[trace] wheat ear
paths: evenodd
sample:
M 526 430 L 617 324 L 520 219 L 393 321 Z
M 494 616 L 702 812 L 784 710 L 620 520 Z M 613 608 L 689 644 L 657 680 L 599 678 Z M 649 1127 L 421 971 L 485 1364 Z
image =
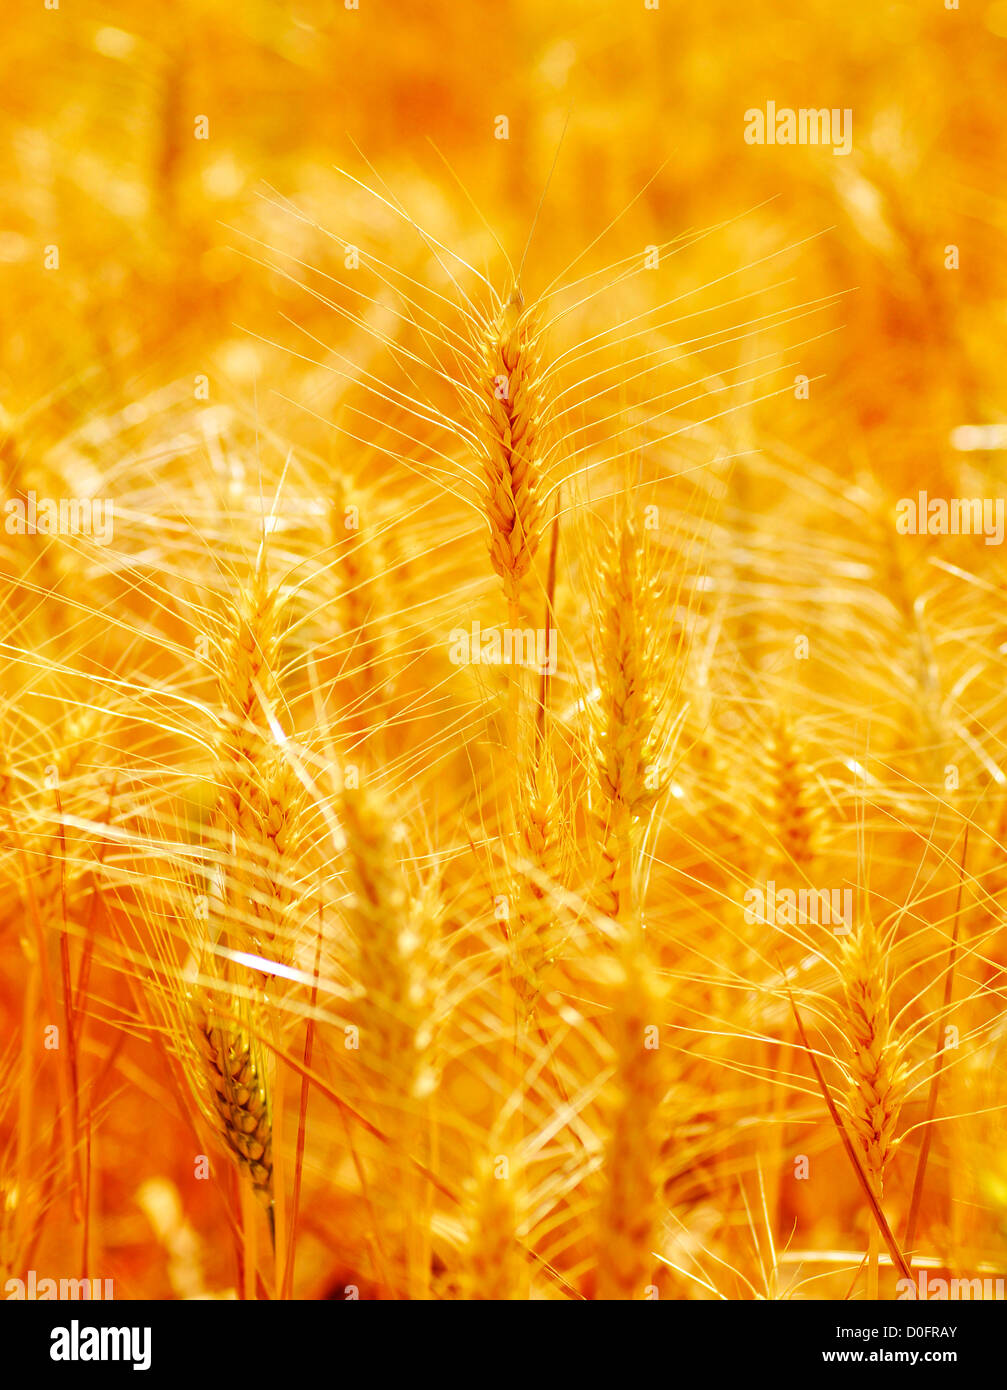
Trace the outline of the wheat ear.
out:
M 522 881 L 516 924 L 511 946 L 511 980 L 527 1018 L 533 1012 L 542 988 L 545 974 L 557 948 L 556 914 L 556 889 L 563 886 L 564 867 L 560 797 L 555 763 L 547 748 L 542 748 L 532 769 L 524 781 L 519 833 L 522 853 L 527 862 L 527 870 Z
M 900 1059 L 900 1047 L 891 1024 L 889 1003 L 890 981 L 887 954 L 880 933 L 868 915 L 843 946 L 841 960 L 849 1053 L 847 1068 L 850 1082 L 847 1101 L 852 1127 L 864 1159 L 865 1169 L 880 1199 L 883 1192 L 885 1175 L 896 1144 L 895 1136 L 905 1089 L 905 1069 Z
M 345 683 L 353 706 L 352 716 L 357 717 L 356 706 L 380 693 L 387 682 L 387 653 L 381 618 L 386 606 L 384 588 L 386 561 L 380 542 L 366 519 L 371 509 L 367 499 L 354 489 L 345 477 L 334 479 L 330 500 L 330 535 L 338 570 L 339 608 L 343 632 L 350 646 L 350 654 L 345 663 Z M 360 718 L 362 726 L 366 723 L 361 709 Z
M 391 1186 L 402 1194 L 403 1206 L 392 1222 L 400 1227 L 410 1297 L 426 1297 L 430 1275 L 429 1252 L 421 1215 L 428 1199 L 424 1179 L 414 1171 L 406 1155 L 419 1156 L 429 1142 L 429 1121 L 425 1105 L 436 1086 L 436 1075 L 430 1063 L 434 993 L 432 951 L 437 905 L 428 893 L 411 897 L 401 862 L 402 830 L 387 799 L 377 791 L 366 787 L 345 790 L 342 806 L 351 893 L 348 914 L 357 944 L 356 977 L 364 995 L 360 1004 L 360 1049 L 381 1102 L 377 1102 L 381 1125 L 394 1143 L 387 1169 Z
M 348 789 L 342 798 L 343 827 L 346 838 L 351 896 L 348 913 L 357 944 L 356 975 L 363 992 L 362 1052 L 372 1066 L 397 1079 L 402 1099 L 414 1099 L 429 1091 L 433 1078 L 423 1064 L 429 1037 L 431 998 L 431 907 L 422 897 L 412 900 L 401 864 L 402 830 L 386 797 L 370 787 Z
M 289 761 L 263 735 L 262 726 L 279 697 L 277 674 L 280 638 L 278 590 L 269 584 L 264 547 L 251 582 L 233 608 L 218 677 L 219 692 L 226 723 L 217 748 L 218 795 L 213 825 L 222 849 L 231 850 L 227 887 L 228 925 L 238 947 L 278 956 L 288 964 L 291 957 L 291 935 L 286 920 L 295 894 L 287 869 L 299 825 L 303 799 L 302 788 Z
M 464 1255 L 463 1297 L 473 1301 L 511 1301 L 528 1299 L 528 1272 L 516 1235 L 518 1216 L 510 1158 L 503 1154 L 484 1157 L 470 1182 L 466 1212 L 467 1238 Z
M 655 582 L 648 574 L 638 530 L 627 510 L 615 548 L 606 558 L 603 566 L 601 631 L 597 661 L 600 696 L 595 734 L 596 748 L 595 764 L 602 816 L 600 906 L 613 916 L 632 907 L 632 860 L 638 824 L 651 810 L 663 791 L 668 775 L 658 765 L 660 744 L 656 634 L 653 625 L 657 599 Z
M 263 547 L 253 577 L 229 615 L 228 631 L 218 674 L 219 697 L 227 719 L 218 747 L 218 774 L 219 792 L 215 818 L 220 831 L 233 835 L 239 843 L 248 838 L 255 838 L 260 820 L 261 772 L 265 751 L 260 721 L 254 717 L 262 701 L 269 707 L 276 698 L 275 672 L 279 648 L 276 591 L 270 587 Z
M 771 826 L 774 833 L 774 855 L 778 856 L 783 868 L 807 873 L 814 864 L 822 848 L 826 806 L 818 794 L 804 745 L 786 717 L 781 715 L 772 724 L 766 758 L 766 772 L 770 787 Z
M 841 960 L 849 1055 L 847 1061 L 848 1078 L 847 1107 L 854 1138 L 862 1156 L 866 1176 L 879 1202 L 882 1198 L 887 1169 L 896 1145 L 896 1132 L 906 1084 L 905 1068 L 900 1060 L 900 1048 L 891 1025 L 889 1003 L 890 980 L 887 953 L 879 931 L 868 913 L 853 936 L 844 943 Z M 871 1222 L 869 1238 L 868 1297 L 878 1298 L 879 1274 L 879 1242 L 877 1225 Z
M 258 952 L 287 965 L 292 963 L 295 943 L 294 914 L 298 895 L 296 883 L 291 878 L 290 867 L 296 860 L 305 798 L 303 786 L 290 762 L 280 754 L 270 761 L 265 773 L 262 798 L 258 805 L 257 843 L 249 846 L 248 876 L 255 880 L 251 897 L 253 944 Z
M 659 1031 L 664 990 L 644 949 L 640 932 L 626 937 L 618 966 L 619 976 L 609 1019 L 611 1044 L 614 1052 L 614 1072 L 611 1084 L 612 1101 L 604 1163 L 605 1188 L 599 1212 L 597 1296 L 602 1299 L 642 1299 L 652 1280 L 653 1264 L 652 1245 L 656 1221 L 660 1143 L 657 1122 L 658 1108 L 663 1098 L 663 1067 Z
M 768 875 L 796 876 L 799 882 L 808 882 L 822 847 L 826 807 L 816 785 L 802 742 L 787 715 L 781 713 L 772 721 L 763 757 L 768 841 L 765 854 L 769 864 Z M 776 1081 L 780 1061 L 794 1041 L 792 1017 L 785 1014 L 778 1039 L 771 1037 L 766 1039 L 766 1075 L 761 1085 L 766 1094 L 765 1107 L 769 1123 L 762 1127 L 758 1141 L 764 1156 L 766 1207 L 775 1216 L 780 1206 L 787 1139 L 788 1089 Z M 780 936 L 777 944 L 782 960 L 787 962 L 805 949 L 799 940 Z M 754 942 L 752 949 L 757 956 L 760 947 Z
M 192 1012 L 194 1031 L 202 1062 L 209 1100 L 208 1111 L 218 1134 L 262 1204 L 271 1209 L 273 1198 L 272 1129 L 269 1095 L 258 1050 L 247 1033 L 212 1023 L 201 1004 L 192 1002 Z
M 490 529 L 490 561 L 502 582 L 512 616 L 519 613 L 521 586 L 540 546 L 542 531 L 542 504 L 540 493 L 543 472 L 544 440 L 547 416 L 540 339 L 535 314 L 524 309 L 521 294 L 517 289 L 486 324 L 478 348 L 479 406 L 477 422 L 485 487 L 483 501 Z

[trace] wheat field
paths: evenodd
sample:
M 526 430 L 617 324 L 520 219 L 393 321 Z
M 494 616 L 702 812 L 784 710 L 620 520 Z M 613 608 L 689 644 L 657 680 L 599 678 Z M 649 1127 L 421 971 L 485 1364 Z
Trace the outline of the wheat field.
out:
M 1007 438 L 1000 341 L 1007 299 L 1004 89 L 1007 4 L 728 3 L 394 0 L 37 1 L 4 18 L 0 238 L 0 426 L 4 519 L 0 537 L 0 1285 L 18 1298 L 28 1277 L 111 1279 L 123 1299 L 895 1300 L 920 1281 L 1002 1280 L 1007 1266 L 1007 635 L 1003 516 Z M 832 113 L 833 143 L 746 138 L 768 104 Z

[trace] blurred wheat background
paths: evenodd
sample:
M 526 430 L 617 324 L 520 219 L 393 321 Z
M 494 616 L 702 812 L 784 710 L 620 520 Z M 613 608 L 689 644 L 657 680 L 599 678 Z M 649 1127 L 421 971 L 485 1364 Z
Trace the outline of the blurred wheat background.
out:
M 271 0 L 37 4 L 3 18 L 0 187 L 0 453 L 4 497 L 108 502 L 114 535 L 0 531 L 0 1049 L 0 1277 L 111 1277 L 118 1297 L 674 1299 L 896 1297 L 900 1278 L 989 1278 L 1007 1273 L 1005 994 L 1007 627 L 1002 549 L 978 536 L 900 535 L 899 498 L 1002 496 L 1006 3 L 635 3 Z M 853 150 L 745 143 L 745 112 L 767 103 L 852 111 Z M 853 912 L 838 925 L 749 907 L 767 888 L 849 894 Z M 556 659 L 521 662 L 513 636 L 539 640 Z

